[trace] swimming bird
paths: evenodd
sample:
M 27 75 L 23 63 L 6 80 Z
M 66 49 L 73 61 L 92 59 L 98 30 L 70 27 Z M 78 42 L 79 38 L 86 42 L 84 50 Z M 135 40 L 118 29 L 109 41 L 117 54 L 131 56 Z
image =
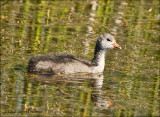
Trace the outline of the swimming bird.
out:
M 107 50 L 115 48 L 117 48 L 121 49 L 121 48 L 116 42 L 116 41 L 113 36 L 107 33 L 101 35 L 100 36 L 97 41 L 95 47 L 94 56 L 92 60 L 91 61 L 82 59 L 69 54 L 50 54 L 38 56 L 34 56 L 29 59 L 28 66 L 28 72 L 33 73 L 39 73 L 60 74 L 70 74 L 83 72 L 84 73 L 100 73 L 104 71 L 105 61 L 105 57 Z

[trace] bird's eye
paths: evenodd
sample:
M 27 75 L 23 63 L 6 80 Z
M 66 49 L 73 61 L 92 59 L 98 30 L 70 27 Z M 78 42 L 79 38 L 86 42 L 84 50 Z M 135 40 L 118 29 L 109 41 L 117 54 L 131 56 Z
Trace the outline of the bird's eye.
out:
M 107 41 L 111 41 L 108 37 L 107 40 Z

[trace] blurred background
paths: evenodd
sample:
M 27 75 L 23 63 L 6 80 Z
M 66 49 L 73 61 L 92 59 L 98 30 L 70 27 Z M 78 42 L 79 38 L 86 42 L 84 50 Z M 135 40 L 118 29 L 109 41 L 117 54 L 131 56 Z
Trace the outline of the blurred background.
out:
M 149 116 L 159 116 L 159 103 L 160 99 L 159 90 L 159 73 L 160 45 L 159 40 L 160 34 L 159 30 L 160 26 L 159 0 L 62 0 L 64 1 L 56 0 L 0 0 L 1 12 L 1 24 L 0 29 L 1 51 L 1 110 L 1 116 L 72 116 L 96 116 L 105 117 L 110 116 L 117 117 L 128 116 L 126 117 Z M 105 69 L 103 74 L 82 74 L 61 76 L 27 74 L 27 67 L 29 56 L 53 53 L 69 53 L 82 58 L 90 60 L 93 58 L 95 42 L 100 35 L 106 32 L 112 34 L 122 48 L 122 50 L 111 50 L 107 52 Z

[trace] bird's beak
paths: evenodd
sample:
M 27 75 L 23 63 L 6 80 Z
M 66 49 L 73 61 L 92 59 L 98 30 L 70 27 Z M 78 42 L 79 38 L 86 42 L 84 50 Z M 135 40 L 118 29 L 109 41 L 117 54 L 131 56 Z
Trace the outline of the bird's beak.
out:
M 122 48 L 118 45 L 120 44 L 117 44 L 115 41 L 113 45 L 115 49 L 116 48 L 120 49 Z

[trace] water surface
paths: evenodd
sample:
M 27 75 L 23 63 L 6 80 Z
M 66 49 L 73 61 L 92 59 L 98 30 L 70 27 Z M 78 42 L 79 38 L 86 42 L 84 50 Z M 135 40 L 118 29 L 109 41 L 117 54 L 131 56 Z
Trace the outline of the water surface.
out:
M 1 116 L 86 116 L 101 116 L 99 117 L 110 116 L 116 117 L 123 116 L 131 117 L 144 116 L 159 116 L 159 71 L 159 26 L 159 20 L 160 16 L 159 11 L 158 0 L 140 0 L 134 1 L 124 0 L 120 1 L 114 0 L 98 0 L 92 1 L 88 0 L 78 1 L 60 1 L 48 0 L 50 1 L 40 0 L 35 1 L 29 0 L 17 0 L 9 1 L 5 0 L 0 2 L 1 6 Z M 45 75 L 27 74 L 27 63 L 30 56 L 52 53 L 69 53 L 79 57 L 92 60 L 95 43 L 98 37 L 105 32 L 114 35 L 117 41 L 121 46 L 123 50 L 111 50 L 107 52 L 105 69 L 103 74 L 85 74 L 63 75 Z

